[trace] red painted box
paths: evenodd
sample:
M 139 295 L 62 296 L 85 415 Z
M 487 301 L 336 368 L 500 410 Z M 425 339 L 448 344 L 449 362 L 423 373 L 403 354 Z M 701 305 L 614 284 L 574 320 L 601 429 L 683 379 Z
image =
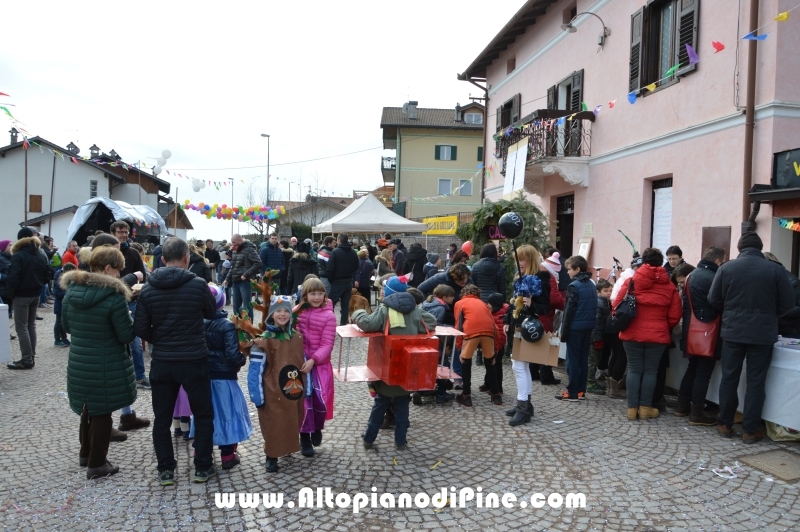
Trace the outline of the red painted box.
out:
M 438 351 L 439 341 L 437 337 L 414 336 L 379 336 L 370 338 L 368 351 L 367 366 L 378 378 L 390 385 L 398 385 L 408 391 L 425 390 L 434 390 L 438 365 Z

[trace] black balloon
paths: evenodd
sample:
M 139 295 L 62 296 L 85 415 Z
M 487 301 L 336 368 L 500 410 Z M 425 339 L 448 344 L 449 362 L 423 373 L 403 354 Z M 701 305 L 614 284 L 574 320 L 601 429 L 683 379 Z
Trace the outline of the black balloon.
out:
M 507 238 L 515 238 L 520 235 L 523 229 L 523 220 L 517 213 L 509 212 L 502 215 L 498 223 L 498 227 L 502 233 Z
M 537 342 L 544 338 L 545 332 L 542 323 L 536 318 L 529 317 L 524 320 L 521 325 L 521 330 L 520 330 L 523 340 L 533 343 Z

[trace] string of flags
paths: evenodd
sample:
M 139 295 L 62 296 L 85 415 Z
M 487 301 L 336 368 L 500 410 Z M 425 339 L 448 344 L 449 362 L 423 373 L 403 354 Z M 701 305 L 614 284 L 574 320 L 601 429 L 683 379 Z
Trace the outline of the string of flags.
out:
M 666 71 L 663 77 L 653 82 L 638 88 L 628 93 L 625 98 L 632 105 L 636 103 L 639 93 L 643 90 L 650 92 L 655 91 L 661 83 L 673 77 L 681 67 L 694 65 L 700 62 L 700 57 L 690 44 L 685 44 L 688 62 L 687 64 L 679 63 L 673 66 Z M 528 130 L 533 127 L 544 126 L 552 131 L 553 126 L 563 126 L 566 122 L 571 120 L 580 112 L 589 111 L 589 107 L 585 102 L 581 102 L 581 109 L 567 116 L 551 119 L 535 120 L 527 124 L 511 126 L 494 135 L 493 139 L 497 142 L 503 137 L 510 137 L 515 130 Z M 740 38 L 743 40 L 765 41 L 770 33 L 760 34 L 759 31 L 773 22 L 784 22 L 789 20 L 790 12 L 800 8 L 800 4 L 788 10 L 781 12 L 773 19 L 753 31 L 748 33 Z M 614 109 L 616 102 L 622 97 L 618 97 L 603 104 L 594 106 L 592 110 L 594 115 L 598 116 L 602 108 L 606 106 L 610 109 Z M 725 50 L 725 45 L 719 41 L 711 41 L 715 54 Z
M 452 196 L 459 192 L 468 185 L 471 186 L 476 177 L 480 176 L 482 173 L 482 165 L 479 165 L 480 170 L 474 174 L 467 180 L 458 187 L 453 188 L 450 193 L 424 197 L 397 197 L 381 196 L 380 199 L 385 200 L 389 199 L 393 202 L 412 200 L 412 201 L 425 202 L 434 201 Z
M 183 203 L 179 205 L 182 210 L 192 210 L 197 211 L 204 215 L 207 219 L 236 220 L 244 222 L 270 220 L 274 220 L 287 213 L 285 207 L 280 205 L 276 206 L 251 206 L 247 207 L 237 206 L 229 206 L 226 204 L 207 204 L 201 201 L 196 205 L 192 204 L 188 198 Z
M 800 232 L 800 222 L 790 219 L 784 219 L 782 218 L 778 220 L 779 224 L 782 228 L 788 229 L 796 232 Z

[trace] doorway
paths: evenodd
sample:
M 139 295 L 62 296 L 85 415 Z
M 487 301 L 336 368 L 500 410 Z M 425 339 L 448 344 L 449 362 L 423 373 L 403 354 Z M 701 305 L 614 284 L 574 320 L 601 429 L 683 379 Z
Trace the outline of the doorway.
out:
M 557 221 L 556 236 L 557 247 L 560 251 L 561 257 L 567 258 L 573 255 L 574 227 L 574 194 L 557 198 L 556 221 Z

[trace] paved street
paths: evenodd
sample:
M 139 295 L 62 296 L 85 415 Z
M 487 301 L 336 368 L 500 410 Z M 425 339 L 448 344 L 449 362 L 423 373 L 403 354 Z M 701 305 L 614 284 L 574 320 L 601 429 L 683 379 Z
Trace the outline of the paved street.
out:
M 770 442 L 745 447 L 740 440 L 722 440 L 713 428 L 688 427 L 688 418 L 676 418 L 671 413 L 654 421 L 626 422 L 624 402 L 593 396 L 581 403 L 561 403 L 552 398 L 560 388 L 535 384 L 535 417 L 532 423 L 512 429 L 504 412 L 516 398 L 511 366 L 504 367 L 505 406 L 492 406 L 487 395 L 474 393 L 475 407 L 412 405 L 408 451 L 395 451 L 391 434 L 381 430 L 376 450 L 364 451 L 360 438 L 372 405 L 365 383 L 336 384 L 335 419 L 326 426 L 324 442 L 312 460 L 298 455 L 280 459 L 280 473 L 265 474 L 261 437 L 253 408 L 254 435 L 239 447 L 242 464 L 204 484 L 192 484 L 191 445 L 176 439 L 179 466 L 176 486 L 162 487 L 156 483 L 156 464 L 149 430 L 131 432 L 126 443 L 112 443 L 108 458 L 122 469 L 118 475 L 99 481 L 85 481 L 85 470 L 78 466 L 78 416 L 67 406 L 65 373 L 68 350 L 52 347 L 53 316 L 47 309 L 39 323 L 39 347 L 34 371 L 0 370 L 0 525 L 4 530 L 236 530 L 245 529 L 398 530 L 440 529 L 493 530 L 800 530 L 799 482 L 792 484 L 742 463 L 740 458 L 778 448 L 800 453 L 797 445 Z M 486 493 L 513 493 L 530 501 L 532 493 L 585 493 L 586 509 L 477 508 L 473 500 L 463 509 L 364 509 L 358 514 L 339 508 L 216 509 L 215 492 L 283 492 L 287 500 L 296 500 L 300 487 L 330 487 L 333 493 L 401 493 L 434 492 L 450 486 L 480 488 Z M 136 412 L 152 419 L 150 392 L 139 390 Z M 734 465 L 738 460 L 742 466 L 735 479 L 718 478 L 710 469 Z M 367 342 L 354 340 L 355 363 L 364 364 Z M 482 367 L 473 371 L 478 385 L 483 379 Z M 19 357 L 18 344 L 11 342 L 15 360 Z

